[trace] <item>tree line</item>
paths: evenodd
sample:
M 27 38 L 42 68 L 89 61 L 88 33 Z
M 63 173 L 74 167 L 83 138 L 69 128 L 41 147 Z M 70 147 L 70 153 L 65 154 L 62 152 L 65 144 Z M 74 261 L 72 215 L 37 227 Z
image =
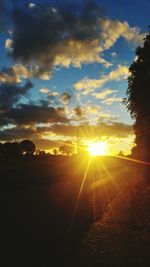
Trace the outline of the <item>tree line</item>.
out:
M 0 156 L 3 157 L 15 157 L 28 156 L 32 156 L 35 154 L 40 157 L 50 156 L 52 154 L 48 153 L 47 153 L 43 150 L 36 149 L 36 147 L 34 143 L 32 141 L 28 140 L 24 140 L 20 142 L 10 142 L 0 143 Z M 52 155 L 56 156 L 59 155 L 70 156 L 74 154 L 75 152 L 75 147 L 70 141 L 64 143 L 58 148 L 53 149 Z
M 10 156 L 18 157 L 22 155 L 30 156 L 33 155 L 36 150 L 36 146 L 35 145 L 32 141 L 28 140 L 24 140 L 20 142 L 10 142 L 0 143 L 0 155 L 3 156 L 9 157 Z

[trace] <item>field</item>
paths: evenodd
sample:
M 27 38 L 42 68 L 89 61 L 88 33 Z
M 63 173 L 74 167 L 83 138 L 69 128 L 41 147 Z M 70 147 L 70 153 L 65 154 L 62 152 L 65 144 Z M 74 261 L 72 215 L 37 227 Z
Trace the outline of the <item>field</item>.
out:
M 116 229 L 108 227 L 108 223 L 115 218 L 120 240 L 130 236 L 120 230 L 123 222 L 126 226 L 132 215 L 134 206 L 134 218 L 136 218 L 137 214 L 142 208 L 135 209 L 136 202 L 141 201 L 137 197 L 141 183 L 138 171 L 139 165 L 126 160 L 113 157 L 82 158 L 76 157 L 66 157 L 58 156 L 57 157 L 21 159 L 15 160 L 9 159 L 0 159 L 1 199 L 1 241 L 2 247 L 1 252 L 0 266 L 63 266 L 68 267 L 79 266 L 127 266 L 130 260 L 126 258 L 130 255 L 131 262 L 137 266 L 146 266 L 144 262 L 145 256 L 145 263 L 149 256 L 149 237 L 137 248 L 141 251 L 139 265 L 135 260 L 135 247 L 132 254 L 130 244 L 136 242 L 137 238 L 137 230 L 134 231 L 136 238 L 134 239 L 132 234 L 133 242 L 123 243 L 118 243 L 123 253 L 119 251 L 116 245 L 117 240 L 112 240 Z M 149 220 L 148 206 L 146 211 L 144 209 L 145 218 Z M 105 228 L 105 237 L 100 236 L 104 231 Z M 129 228 L 127 225 L 126 228 L 129 234 Z M 144 202 L 148 201 L 144 196 Z M 102 230 L 102 221 L 104 226 Z M 105 246 L 101 245 L 105 242 Z M 141 250 L 141 246 L 145 247 Z

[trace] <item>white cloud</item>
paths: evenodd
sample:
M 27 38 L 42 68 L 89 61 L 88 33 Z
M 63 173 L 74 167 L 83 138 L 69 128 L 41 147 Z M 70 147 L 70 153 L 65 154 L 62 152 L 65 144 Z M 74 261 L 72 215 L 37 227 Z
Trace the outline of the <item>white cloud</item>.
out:
M 37 77 L 41 79 L 42 80 L 49 80 L 51 76 L 51 73 L 49 72 L 44 72 L 41 74 L 37 73 L 39 72 L 39 70 L 38 68 L 34 70 L 29 68 L 28 68 L 22 64 L 16 64 L 11 67 L 7 69 L 0 71 L 0 82 L 11 83 L 17 83 L 21 82 L 22 77 L 23 78 L 28 79 L 33 77 Z
M 107 68 L 111 66 L 112 64 L 100 56 L 101 51 L 102 53 L 102 48 L 100 47 L 100 43 L 98 39 L 94 39 L 96 40 L 85 41 L 85 42 L 75 40 L 69 40 L 65 47 L 62 50 L 61 43 L 60 46 L 59 51 L 61 51 L 55 58 L 54 62 L 54 66 L 59 66 L 59 65 L 63 67 L 69 68 L 71 65 L 77 68 L 81 68 L 81 65 L 84 64 L 100 63 L 104 65 Z
M 116 102 L 121 102 L 122 100 L 122 98 L 113 97 L 105 99 L 102 103 L 106 104 L 107 105 L 111 105 Z
M 99 79 L 90 79 L 87 77 L 85 77 L 74 85 L 74 87 L 76 90 L 80 90 L 82 94 L 88 94 L 92 92 L 96 89 L 101 87 L 105 84 L 110 81 L 118 81 L 123 80 L 127 78 L 129 74 L 128 67 L 123 65 L 118 65 L 116 69 L 109 72 L 109 73 L 110 74 L 104 75 Z
M 14 65 L 10 68 L 4 70 L 3 72 L 3 69 L 0 73 L 0 82 L 5 83 L 19 83 L 21 82 L 21 78 L 25 78 L 27 79 L 31 77 L 31 73 L 21 64 L 16 64 Z
M 13 41 L 9 38 L 7 38 L 5 42 L 5 48 L 8 49 L 9 52 L 11 53 L 13 49 L 12 45 L 13 43 Z
M 122 22 L 118 20 L 104 19 L 100 21 L 102 31 L 99 35 L 99 39 L 90 40 L 85 42 L 74 40 L 70 40 L 64 48 L 63 50 L 59 48 L 60 53 L 56 56 L 54 63 L 55 66 L 59 65 L 67 68 L 72 65 L 76 67 L 81 68 L 81 64 L 102 63 L 106 68 L 112 66 L 112 64 L 104 59 L 101 55 L 104 51 L 111 48 L 121 36 L 126 40 L 138 44 L 142 44 L 145 34 L 141 34 L 139 27 L 130 27 L 126 21 Z M 115 51 L 111 56 L 116 56 Z
M 59 95 L 59 93 L 57 92 L 51 91 L 51 93 L 50 91 L 48 95 L 54 97 Z
M 48 94 L 49 90 L 48 88 L 41 88 L 39 91 L 44 94 Z
M 102 22 L 102 43 L 101 43 L 103 51 L 108 49 L 112 47 L 120 37 L 122 37 L 126 40 L 130 42 L 133 42 L 137 44 L 141 44 L 143 43 L 143 39 L 145 36 L 145 34 L 141 34 L 140 31 L 141 30 L 137 27 L 130 27 L 128 23 L 126 21 L 122 22 L 118 20 L 104 19 Z
M 105 89 L 104 91 L 97 93 L 95 93 L 91 94 L 96 97 L 98 99 L 104 99 L 109 95 L 117 91 L 115 90 L 109 89 Z
M 36 7 L 35 3 L 29 3 L 29 5 L 28 5 L 30 9 L 34 9 Z

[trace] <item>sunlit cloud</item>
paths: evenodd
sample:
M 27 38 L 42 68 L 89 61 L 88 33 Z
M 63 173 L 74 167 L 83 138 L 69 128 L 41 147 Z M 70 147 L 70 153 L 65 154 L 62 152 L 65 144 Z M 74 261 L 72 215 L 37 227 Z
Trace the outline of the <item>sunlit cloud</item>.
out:
M 7 38 L 5 42 L 5 47 L 10 53 L 14 50 L 13 49 L 12 45 L 13 43 L 12 39 L 8 38 Z
M 47 88 L 43 88 L 39 89 L 40 92 L 44 94 L 48 94 L 49 93 L 49 89 Z
M 70 103 L 72 96 L 71 94 L 65 92 L 60 96 L 60 100 L 64 105 L 68 105 Z
M 9 68 L 5 68 L 0 71 L 0 82 L 5 83 L 20 83 L 22 78 L 26 78 L 27 79 L 31 78 L 32 75 L 31 74 L 27 69 L 26 67 L 21 64 L 17 64 L 13 65 L 13 66 Z
M 115 92 L 117 91 L 115 90 L 109 89 L 105 89 L 104 91 L 97 93 L 92 93 L 93 97 L 94 96 L 98 99 L 104 99 L 109 95 L 110 95 Z
M 35 77 L 41 78 L 39 79 L 43 80 L 49 80 L 51 76 L 51 74 L 46 72 L 43 72 L 43 73 L 39 75 L 38 72 L 38 68 L 36 69 L 30 69 L 25 66 L 22 64 L 15 64 L 11 67 L 5 68 L 0 71 L 0 82 L 5 83 L 21 83 L 22 81 L 22 79 L 27 79 Z
M 133 126 L 122 123 L 109 121 L 110 122 L 106 121 L 108 122 L 103 122 L 98 124 L 94 126 L 95 125 L 84 124 L 80 124 L 79 126 L 68 124 L 69 125 L 63 124 L 62 125 L 56 124 L 49 127 L 39 128 L 44 131 L 45 129 L 55 133 L 55 134 L 60 135 L 73 137 L 77 135 L 77 132 L 80 128 L 80 135 L 81 137 L 94 138 L 105 136 L 112 136 L 125 137 L 129 135 L 133 134 Z
M 98 88 L 100 88 L 106 84 L 107 82 L 114 81 L 118 81 L 122 80 L 127 79 L 128 75 L 129 75 L 129 71 L 127 66 L 122 65 L 118 65 L 116 69 L 111 71 L 106 75 L 101 76 L 99 79 L 91 79 L 87 77 L 84 78 L 75 84 L 74 83 L 74 88 L 77 90 L 79 90 L 84 94 L 86 95 L 94 91 Z
M 81 106 L 78 106 L 73 109 L 73 113 L 78 117 L 80 118 L 84 116 L 85 115 L 85 111 L 84 110 Z
M 48 97 L 50 98 L 53 97 L 51 98 L 59 96 L 59 93 L 54 91 L 52 91 L 48 93 Z
M 142 44 L 145 36 L 145 33 L 140 33 L 140 29 L 137 27 L 130 27 L 128 23 L 126 21 L 112 20 L 108 18 L 109 19 L 106 19 L 102 20 L 102 30 L 103 28 L 102 34 L 103 46 L 103 50 L 106 50 L 112 47 L 120 37 L 122 37 L 126 40 L 130 42 L 133 42 L 137 44 Z
M 107 61 L 104 57 L 103 53 L 107 50 L 114 46 L 118 39 L 122 37 L 127 41 L 132 43 L 141 44 L 144 35 L 138 27 L 131 27 L 126 21 L 112 20 L 104 16 L 102 9 L 99 4 L 93 1 L 86 1 L 81 5 L 76 5 L 72 6 L 71 2 L 64 2 L 60 5 L 56 5 L 52 6 L 47 4 L 46 6 L 33 3 L 32 2 L 28 4 L 29 10 L 25 10 L 18 9 L 13 12 L 14 29 L 12 35 L 12 39 L 6 40 L 6 47 L 9 51 L 14 60 L 21 62 L 26 65 L 32 67 L 32 73 L 43 79 L 50 79 L 53 71 L 57 65 L 58 66 L 68 68 L 71 66 L 81 68 L 82 64 L 88 64 L 99 63 L 107 68 L 113 65 L 112 63 Z M 29 26 L 32 22 L 32 27 Z M 28 39 L 28 42 L 23 41 Z
M 121 103 L 123 99 L 118 97 L 111 97 L 106 99 L 102 102 L 107 105 L 112 105 L 113 103 L 117 103 L 117 102 Z

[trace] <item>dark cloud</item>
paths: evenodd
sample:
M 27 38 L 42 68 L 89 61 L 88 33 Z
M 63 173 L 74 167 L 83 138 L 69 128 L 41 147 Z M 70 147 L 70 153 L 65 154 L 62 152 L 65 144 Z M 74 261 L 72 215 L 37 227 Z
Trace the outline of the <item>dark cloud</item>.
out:
M 70 121 L 68 120 L 61 108 L 49 107 L 47 101 L 41 101 L 41 103 L 37 104 L 33 103 L 25 104 L 20 104 L 15 107 L 10 108 L 10 109 L 5 112 L 0 112 L 1 125 L 5 125 L 6 124 L 11 123 L 19 125 L 30 125 L 38 123 L 55 123 L 57 122 L 66 123 Z
M 33 137 L 36 133 L 34 129 L 30 128 L 26 128 L 20 127 L 22 128 L 18 127 L 20 128 L 15 127 L 15 128 L 8 129 L 2 130 L 0 132 L 0 140 L 3 141 L 12 141 L 18 139 L 16 140 L 27 139 L 32 139 Z
M 72 95 L 71 95 L 68 93 L 64 92 L 60 97 L 61 102 L 66 105 L 68 105 L 70 102 L 71 101 Z
M 84 114 L 83 109 L 79 106 L 73 109 L 74 114 L 78 117 L 82 117 Z
M 23 86 L 12 84 L 1 84 L 0 87 L 0 114 L 3 110 L 8 109 L 9 109 L 15 104 L 17 104 L 21 97 L 27 94 L 28 92 L 32 87 L 33 86 L 31 82 L 29 81 Z
M 41 133 L 45 131 L 47 132 L 49 131 L 54 133 L 58 135 L 73 137 L 75 137 L 78 135 L 83 138 L 96 138 L 104 136 L 108 136 L 123 137 L 121 138 L 126 137 L 131 134 L 133 134 L 133 127 L 132 125 L 128 125 L 123 123 L 114 122 L 112 123 L 102 123 L 98 125 L 94 126 L 86 124 L 80 125 L 81 126 L 67 125 L 60 125 L 56 124 L 50 127 L 38 128 L 38 130 Z
M 34 9 L 28 8 L 15 8 L 13 15 L 15 30 L 13 36 L 13 49 L 12 56 L 15 60 L 19 60 L 27 64 L 38 66 L 37 73 L 41 74 L 41 73 L 51 69 L 57 63 L 54 61 L 59 61 L 62 55 L 69 55 L 70 60 L 72 60 L 84 53 L 84 46 L 90 50 L 90 43 L 93 50 L 93 40 L 99 39 L 100 31 L 100 17 L 102 17 L 102 12 L 100 7 L 95 3 L 97 2 L 92 0 L 90 1 L 84 1 L 80 4 L 76 1 L 59 1 L 49 1 L 49 4 L 42 3 L 35 6 Z M 77 49 L 78 42 L 80 46 L 79 52 Z M 63 65 L 67 64 L 62 62 Z
M 91 139 L 92 138 L 100 138 L 104 136 L 111 137 L 125 138 L 133 134 L 133 129 L 132 125 L 129 125 L 115 122 L 111 124 L 103 123 L 104 124 L 94 126 L 86 124 L 83 124 L 79 126 L 72 125 L 68 123 L 68 124 L 63 123 L 59 118 L 55 119 L 55 123 L 54 124 L 50 126 L 40 127 L 36 127 L 33 125 L 35 127 L 27 127 L 21 126 L 25 123 L 23 122 L 27 123 L 27 121 L 23 118 L 25 120 L 19 121 L 20 125 L 10 129 L 4 129 L 0 131 L 0 140 L 3 141 L 12 141 L 16 139 L 30 139 L 34 140 L 39 147 L 43 149 L 48 149 L 48 144 L 53 147 L 57 147 L 63 142 L 56 140 L 47 140 L 46 138 L 42 139 L 41 136 L 45 136 L 53 134 L 64 137 L 75 137 Z M 32 118 L 33 123 L 34 123 L 38 121 L 36 120 Z M 59 119 L 59 121 L 60 122 L 61 121 L 61 124 L 57 123 Z M 44 121 L 48 123 L 48 119 Z M 62 120 L 66 120 L 65 118 Z M 40 122 L 39 118 L 38 122 Z

